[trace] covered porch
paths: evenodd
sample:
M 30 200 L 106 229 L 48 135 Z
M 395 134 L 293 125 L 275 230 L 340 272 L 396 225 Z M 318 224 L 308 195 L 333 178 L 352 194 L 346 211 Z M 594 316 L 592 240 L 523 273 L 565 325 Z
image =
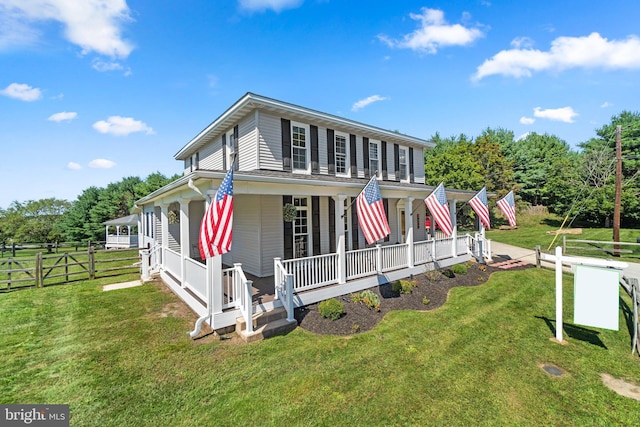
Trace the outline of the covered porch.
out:
M 120 249 L 137 248 L 139 240 L 138 237 L 138 231 L 139 217 L 136 213 L 125 217 L 118 218 L 104 222 L 105 228 L 105 249 Z

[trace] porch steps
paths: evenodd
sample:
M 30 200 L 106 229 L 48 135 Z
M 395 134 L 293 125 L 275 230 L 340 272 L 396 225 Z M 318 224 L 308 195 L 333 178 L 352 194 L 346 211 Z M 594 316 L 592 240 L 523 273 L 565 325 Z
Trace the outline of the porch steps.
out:
M 493 267 L 496 267 L 502 269 L 508 269 L 523 266 L 530 265 L 527 262 L 514 259 L 510 260 L 489 264 Z
M 270 311 L 259 313 L 254 315 L 252 320 L 253 328 L 253 332 L 249 334 L 246 330 L 246 323 L 243 317 L 236 318 L 236 332 L 244 341 L 249 343 L 265 339 L 277 335 L 282 335 L 291 331 L 297 327 L 297 323 L 295 320 L 291 322 L 287 321 L 287 314 L 285 308 L 281 307 Z

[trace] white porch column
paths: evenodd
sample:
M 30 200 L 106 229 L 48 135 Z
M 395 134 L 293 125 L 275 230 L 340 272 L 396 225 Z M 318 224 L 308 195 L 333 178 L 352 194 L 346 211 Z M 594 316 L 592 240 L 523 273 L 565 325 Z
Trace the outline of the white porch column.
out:
M 456 199 L 452 199 L 449 204 L 450 210 L 450 215 L 452 223 L 452 236 L 453 240 L 452 245 L 452 257 L 457 257 L 457 226 L 456 203 Z
M 144 240 L 143 237 L 143 232 L 142 223 L 143 225 L 142 219 L 144 215 L 144 212 L 142 212 L 138 215 L 137 226 L 138 244 L 138 248 L 141 248 Z
M 405 199 L 405 206 L 404 210 L 405 218 L 405 242 L 407 245 L 407 259 L 408 267 L 410 268 L 414 267 L 414 247 L 413 224 L 413 218 L 412 214 L 413 210 L 413 205 L 414 197 L 409 197 Z
M 165 266 L 166 255 L 166 251 L 168 247 L 168 233 L 169 235 L 168 228 L 168 211 L 169 203 L 160 203 L 161 211 L 161 248 L 162 254 L 161 258 L 163 267 Z
M 179 199 L 180 209 L 180 238 L 181 260 L 181 271 L 182 283 L 184 286 L 186 275 L 186 258 L 190 256 L 189 210 L 189 205 L 190 199 L 181 198 Z
M 333 196 L 332 197 L 335 203 L 335 222 L 336 252 L 338 255 L 338 279 L 340 284 L 346 283 L 346 255 L 345 246 L 344 223 L 344 216 L 345 214 L 344 203 L 346 199 L 346 195 L 339 194 L 341 195 Z

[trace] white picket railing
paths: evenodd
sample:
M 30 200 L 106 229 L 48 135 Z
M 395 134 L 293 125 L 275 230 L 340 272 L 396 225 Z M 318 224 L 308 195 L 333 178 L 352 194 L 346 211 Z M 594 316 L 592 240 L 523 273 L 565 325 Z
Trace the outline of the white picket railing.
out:
M 338 260 L 338 254 L 332 253 L 330 254 L 285 260 L 281 261 L 283 267 L 288 274 L 292 274 L 294 278 L 294 291 L 298 292 L 332 284 L 338 283 L 338 270 L 337 266 Z
M 169 248 L 165 248 L 165 257 L 164 268 L 174 276 L 177 280 L 182 280 L 181 273 L 181 255 Z
M 274 265 L 275 293 L 275 299 L 281 300 L 287 312 L 287 321 L 294 321 L 294 316 L 293 287 L 294 279 L 293 275 L 288 273 L 282 263 L 280 258 L 274 258 Z
M 414 265 L 418 265 L 434 261 L 433 254 L 432 255 L 434 240 L 426 240 L 428 241 L 414 242 Z
M 465 235 L 463 236 L 459 236 L 457 237 L 456 246 L 456 251 L 458 256 L 463 255 L 470 253 L 471 253 L 470 242 L 470 237 L 469 235 Z
M 233 269 L 233 274 L 227 277 L 231 279 L 223 282 L 230 282 L 231 293 L 224 296 L 228 299 L 231 294 L 235 307 L 239 308 L 246 325 L 246 333 L 253 333 L 253 299 L 252 297 L 253 291 L 252 287 L 253 281 L 247 279 L 243 271 L 240 263 L 235 263 Z M 225 284 L 225 294 L 227 288 Z M 223 273 L 223 281 L 225 277 Z M 223 309 L 225 305 L 223 302 Z
M 239 308 L 239 301 L 242 288 L 241 287 L 243 282 L 242 277 L 244 274 L 240 266 L 235 264 L 233 267 L 222 270 L 222 309 L 233 308 Z
M 350 251 L 346 252 L 346 279 L 351 280 L 376 274 L 378 270 L 377 266 L 378 264 L 378 251 L 377 247 L 363 249 Z
M 435 242 L 435 260 L 439 260 L 448 258 L 452 257 L 452 252 L 453 238 L 445 238 L 443 239 L 437 239 Z
M 206 265 L 187 257 L 185 260 L 185 276 L 182 283 L 197 296 L 202 300 L 206 302 Z
M 383 272 L 400 269 L 408 266 L 407 252 L 408 248 L 408 244 L 395 244 L 397 245 L 381 246 L 379 247 L 381 251 L 381 257 L 382 265 L 380 271 Z

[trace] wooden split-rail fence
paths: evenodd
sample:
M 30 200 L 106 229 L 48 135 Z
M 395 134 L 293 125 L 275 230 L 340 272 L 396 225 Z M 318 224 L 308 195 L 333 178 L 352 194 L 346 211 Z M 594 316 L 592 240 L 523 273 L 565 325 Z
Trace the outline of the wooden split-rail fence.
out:
M 62 254 L 44 254 L 40 252 L 36 253 L 34 257 L 11 257 L 0 259 L 0 293 L 28 287 L 42 287 L 82 280 L 92 280 L 98 277 L 111 276 L 132 273 L 140 269 L 140 259 L 138 250 L 106 251 L 96 251 L 91 246 L 86 252 L 66 252 Z

